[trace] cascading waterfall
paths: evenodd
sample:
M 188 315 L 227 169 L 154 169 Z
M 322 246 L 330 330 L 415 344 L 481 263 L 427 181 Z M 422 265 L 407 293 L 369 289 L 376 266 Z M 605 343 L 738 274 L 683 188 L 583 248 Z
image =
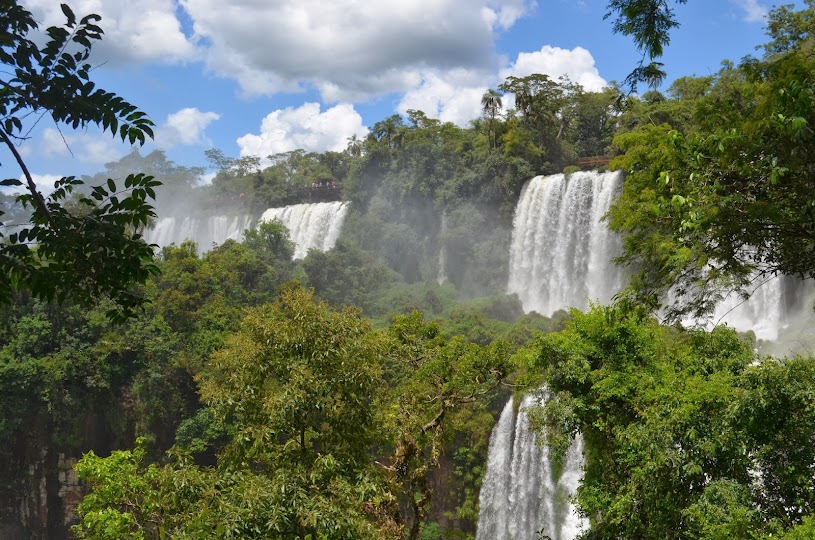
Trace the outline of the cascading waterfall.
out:
M 734 328 L 744 331 L 752 330 L 758 339 L 771 340 L 777 340 L 779 331 L 786 323 L 786 309 L 784 280 L 783 276 L 777 276 L 770 279 L 755 289 L 747 301 L 743 300 L 738 294 L 732 293 L 719 304 L 713 314 L 711 322 L 716 323 L 725 323 Z
M 439 250 L 438 271 L 437 278 L 437 284 L 442 285 L 448 281 L 447 270 L 447 250 L 445 242 L 445 236 L 447 232 L 447 217 L 446 210 L 443 210 L 440 223 L 439 242 L 440 245 Z
M 516 419 L 513 399 L 507 403 L 491 435 L 487 468 L 482 484 L 479 501 L 480 509 L 476 540 L 535 540 L 541 530 L 553 540 L 573 540 L 586 526 L 570 502 L 582 477 L 583 443 L 578 436 L 564 459 L 561 467 L 557 467 L 546 446 L 540 448 L 536 442 L 536 434 L 530 430 L 526 408 L 536 402 L 536 397 L 528 394 L 522 401 Z
M 515 213 L 510 251 L 508 292 L 518 294 L 525 310 L 551 316 L 556 310 L 571 307 L 585 310 L 590 300 L 606 303 L 625 285 L 626 272 L 613 263 L 612 259 L 622 252 L 620 238 L 608 229 L 602 218 L 621 189 L 622 177 L 620 173 L 577 172 L 567 177 L 561 174 L 534 178 L 524 186 Z M 706 321 L 688 320 L 686 324 L 724 323 L 741 331 L 753 331 L 758 339 L 777 340 L 780 332 L 793 319 L 807 316 L 808 303 L 799 299 L 814 294 L 801 281 L 779 275 L 754 290 L 749 300 L 745 301 L 735 293 L 729 295 Z
M 535 311 L 548 316 L 560 309 L 571 307 L 586 309 L 590 300 L 606 303 L 624 286 L 625 272 L 613 264 L 611 259 L 620 253 L 621 243 L 619 237 L 610 231 L 601 219 L 622 187 L 621 173 L 575 172 L 567 177 L 563 174 L 535 177 L 524 186 L 515 212 L 510 252 L 508 293 L 518 293 L 525 311 Z
M 188 239 L 196 242 L 199 253 L 210 249 L 214 245 L 219 245 L 229 239 L 241 241 L 243 232 L 252 225 L 252 217 L 248 215 L 238 215 L 236 216 L 214 216 L 206 218 L 190 217 L 165 217 L 158 220 L 153 228 L 144 231 L 144 238 L 147 243 L 163 247 L 173 244 L 177 245 Z
M 272 208 L 265 211 L 259 220 L 264 221 L 280 220 L 289 231 L 291 240 L 295 242 L 296 246 L 293 258 L 298 259 L 305 257 L 310 249 L 325 251 L 333 248 L 340 233 L 348 208 L 348 202 L 326 202 L 324 203 L 299 204 L 278 208 Z

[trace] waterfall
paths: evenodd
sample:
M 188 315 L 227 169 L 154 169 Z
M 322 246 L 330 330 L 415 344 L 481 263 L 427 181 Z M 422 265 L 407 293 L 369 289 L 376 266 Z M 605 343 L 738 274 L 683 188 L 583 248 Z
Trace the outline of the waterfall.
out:
M 570 502 L 582 477 L 583 443 L 579 437 L 571 446 L 560 468 L 556 465 L 547 447 L 538 447 L 535 433 L 529 430 L 529 420 L 525 409 L 540 399 L 528 394 L 523 400 L 516 418 L 513 412 L 514 403 L 511 397 L 491 434 L 487 468 L 482 484 L 479 501 L 480 509 L 476 540 L 535 540 L 541 530 L 553 540 L 573 540 L 585 526 Z
M 291 240 L 295 242 L 296 246 L 293 259 L 299 259 L 305 257 L 310 249 L 325 251 L 333 248 L 340 233 L 348 208 L 348 202 L 325 202 L 323 203 L 299 204 L 278 208 L 272 208 L 265 211 L 259 220 L 263 221 L 280 220 L 289 231 Z
M 750 290 L 751 296 L 746 302 L 737 293 L 731 293 L 719 304 L 707 322 L 713 324 L 725 324 L 741 331 L 753 331 L 757 339 L 773 341 L 779 340 L 782 331 L 792 325 L 811 325 L 813 321 L 812 307 L 813 293 L 812 281 L 805 281 L 789 276 L 779 275 L 764 279 L 764 281 L 755 283 L 754 288 Z
M 441 285 L 448 281 L 447 270 L 447 255 L 446 240 L 445 236 L 447 232 L 447 217 L 446 210 L 443 210 L 441 218 L 440 231 L 438 236 L 439 252 L 437 283 Z
M 622 252 L 620 240 L 601 220 L 622 187 L 621 173 L 577 172 L 567 177 L 561 174 L 534 178 L 523 187 L 515 213 L 510 251 L 508 292 L 518 294 L 525 310 L 551 316 L 556 310 L 571 307 L 586 309 L 590 300 L 606 303 L 626 284 L 626 272 L 612 263 L 612 259 Z M 778 276 L 756 286 L 747 302 L 733 292 L 719 304 L 713 314 L 705 320 L 685 320 L 686 325 L 711 326 L 715 323 L 723 323 L 741 331 L 753 331 L 760 340 L 778 340 L 780 331 L 802 317 L 811 320 L 810 303 L 800 299 L 813 297 L 813 287 L 788 276 Z
M 548 316 L 560 309 L 571 307 L 585 309 L 590 299 L 606 304 L 624 285 L 625 273 L 610 261 L 620 253 L 621 243 L 619 237 L 610 231 L 601 219 L 620 190 L 623 176 L 619 173 L 577 172 L 567 177 L 562 174 L 533 178 L 523 187 L 515 213 L 510 251 L 508 293 L 518 293 L 525 311 L 535 311 Z
M 220 245 L 228 239 L 240 241 L 242 237 L 243 232 L 251 226 L 252 218 L 248 215 L 239 215 L 235 216 L 214 216 L 206 218 L 190 217 L 166 217 L 158 219 L 154 227 L 144 231 L 144 239 L 149 244 L 157 244 L 160 248 L 173 244 L 177 245 L 188 239 L 196 242 L 199 253 L 209 250 L 214 245 Z

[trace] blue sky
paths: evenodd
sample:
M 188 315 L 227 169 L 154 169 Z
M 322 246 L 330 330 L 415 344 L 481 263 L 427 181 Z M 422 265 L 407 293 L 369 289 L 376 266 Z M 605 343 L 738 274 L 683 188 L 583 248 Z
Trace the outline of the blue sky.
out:
M 204 150 L 214 146 L 229 155 L 264 155 L 299 148 L 317 151 L 342 149 L 351 134 L 363 136 L 374 122 L 411 108 L 423 110 L 430 116 L 464 125 L 478 113 L 480 96 L 510 74 L 522 76 L 540 71 L 554 77 L 565 74 L 590 89 L 599 89 L 610 80 L 622 81 L 639 59 L 630 39 L 611 33 L 611 21 L 603 20 L 605 0 L 306 0 L 67 0 L 77 14 L 100 13 L 106 36 L 92 57 L 96 82 L 144 109 L 157 125 L 156 138 L 144 151 L 160 148 L 181 165 L 205 165 Z M 723 59 L 739 60 L 765 41 L 764 21 L 771 4 L 762 0 L 691 0 L 675 7 L 683 26 L 675 30 L 663 61 L 670 77 L 714 74 Z M 61 175 L 93 174 L 130 149 L 93 129 L 83 132 L 61 131 L 43 119 L 20 149 L 43 187 Z M 62 21 L 57 0 L 21 0 L 44 26 Z M 20 176 L 6 153 L 0 155 L 4 177 Z

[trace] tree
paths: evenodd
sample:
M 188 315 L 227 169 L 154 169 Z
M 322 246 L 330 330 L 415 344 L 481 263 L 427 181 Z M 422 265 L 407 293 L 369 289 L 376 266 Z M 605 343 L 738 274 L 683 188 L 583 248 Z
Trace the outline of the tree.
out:
M 540 370 L 554 399 L 547 400 L 542 417 L 537 417 L 557 449 L 567 449 L 570 437 L 579 431 L 586 442 L 585 476 L 577 492 L 577 507 L 590 521 L 591 528 L 582 535 L 583 539 L 636 538 L 647 540 L 699 538 L 714 540 L 771 538 L 792 530 L 815 510 L 815 480 L 810 472 L 815 464 L 815 412 L 810 395 L 815 384 L 815 358 L 757 359 L 750 341 L 721 326 L 711 332 L 682 330 L 659 325 L 645 310 L 595 307 L 588 314 L 573 311 L 564 331 L 544 336 L 532 368 Z
M 395 142 L 395 138 L 399 132 L 399 128 L 404 127 L 404 122 L 402 118 L 399 114 L 394 114 L 384 120 L 375 123 L 371 131 L 371 135 L 375 140 L 382 141 L 388 146 L 398 146 Z
M 490 89 L 484 93 L 481 99 L 482 113 L 488 117 L 488 135 L 490 139 L 490 149 L 495 146 L 495 134 L 493 126 L 496 118 L 497 117 L 502 106 L 502 100 L 501 95 L 496 90 Z
M 0 247 L 0 302 L 8 302 L 17 291 L 29 290 L 37 298 L 63 300 L 70 297 L 85 306 L 108 296 L 116 303 L 109 316 L 119 319 L 131 314 L 142 298 L 130 288 L 134 283 L 143 282 L 157 270 L 152 263 L 152 250 L 135 231 L 146 225 L 154 213 L 147 199 L 154 199 L 157 180 L 142 174 L 130 175 L 124 181 L 124 190 L 112 180 L 79 194 L 83 181 L 67 176 L 55 182 L 54 191 L 47 197 L 43 196 L 16 145 L 27 139 L 27 119 L 48 116 L 55 124 L 79 128 L 95 125 L 131 143 L 143 144 L 152 134 L 152 123 L 144 113 L 115 94 L 97 88 L 90 78 L 91 65 L 87 63 L 93 43 L 101 39 L 104 31 L 96 24 L 101 18 L 96 14 L 78 19 L 66 4 L 61 7 L 67 21 L 64 26 L 47 28 L 45 45 L 39 46 L 29 35 L 38 28 L 32 14 L 13 1 L 5 1 L 0 9 L 0 59 L 4 67 L 0 83 L 0 141 L 9 150 L 22 173 L 23 180 L 12 178 L 1 181 L 0 185 L 23 189 L 17 201 L 31 210 L 31 219 L 19 231 L 1 236 L 4 241 Z M 69 210 L 65 200 L 76 191 L 75 209 Z
M 78 508 L 82 521 L 74 530 L 79 538 L 94 539 L 224 538 L 305 539 L 394 538 L 399 533 L 391 519 L 393 500 L 384 489 L 367 453 L 378 436 L 374 405 L 379 386 L 381 341 L 353 307 L 338 311 L 313 301 L 310 293 L 295 285 L 284 289 L 275 303 L 250 310 L 239 331 L 229 338 L 225 348 L 215 353 L 200 378 L 202 399 L 214 423 L 228 428 L 229 438 L 220 449 L 215 467 L 196 466 L 185 449 L 174 449 L 166 466 L 146 465 L 142 442 L 132 451 L 114 452 L 108 459 L 89 453 L 76 468 L 93 489 Z
M 484 397 L 494 390 L 510 372 L 509 345 L 498 340 L 484 347 L 468 342 L 460 336 L 447 340 L 436 323 L 425 321 L 419 312 L 414 311 L 411 315 L 395 316 L 389 330 L 389 345 L 388 358 L 390 373 L 397 385 L 385 407 L 386 425 L 396 445 L 387 468 L 407 499 L 409 509 L 405 521 L 409 523 L 408 538 L 414 540 L 418 538 L 420 527 L 426 516 L 433 496 L 430 477 L 439 465 L 446 437 L 451 429 L 452 419 L 483 403 Z
M 815 80 L 815 62 L 805 50 L 785 41 L 783 53 L 771 55 L 762 60 L 748 59 L 737 67 L 727 63 L 712 81 L 676 86 L 690 123 L 645 125 L 617 137 L 614 143 L 626 153 L 611 165 L 629 171 L 621 196 L 609 212 L 611 228 L 625 234 L 623 261 L 640 269 L 633 282 L 634 298 L 656 307 L 670 292 L 677 301 L 669 314 L 676 319 L 687 313 L 702 315 L 710 311 L 726 292 L 737 289 L 746 297 L 764 281 L 780 273 L 815 278 L 815 192 L 812 185 L 815 108 L 815 95 L 809 82 Z M 771 12 L 773 33 L 788 36 L 777 24 L 779 11 Z M 801 47 L 813 37 L 801 34 Z
M 363 147 L 363 140 L 359 138 L 356 134 L 351 135 L 353 136 L 347 138 L 348 143 L 346 150 L 351 157 L 358 157 L 362 155 Z
M 516 107 L 521 114 L 521 127 L 528 131 L 549 162 L 561 164 L 565 162 L 563 141 L 563 137 L 574 118 L 575 97 L 582 92 L 582 87 L 569 81 L 568 77 L 562 77 L 559 82 L 551 79 L 546 74 L 535 74 L 523 77 L 510 76 L 498 87 L 501 91 L 514 94 Z M 509 132 L 506 136 L 509 140 L 512 136 Z

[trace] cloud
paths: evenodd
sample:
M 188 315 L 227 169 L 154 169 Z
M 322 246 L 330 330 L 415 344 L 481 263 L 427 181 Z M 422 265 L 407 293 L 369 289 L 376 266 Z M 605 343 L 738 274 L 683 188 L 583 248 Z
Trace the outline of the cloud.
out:
M 343 151 L 347 146 L 347 138 L 355 134 L 363 138 L 368 132 L 368 128 L 362 125 L 362 118 L 350 104 L 339 104 L 322 112 L 319 103 L 306 103 L 296 108 L 291 107 L 269 113 L 262 121 L 259 134 L 248 134 L 237 139 L 241 156 L 265 156 L 300 149 L 317 152 L 328 151 Z
M 465 7 L 460 0 L 332 0 L 273 0 L 262 2 L 255 0 L 179 0 L 193 22 L 195 37 L 204 46 L 207 65 L 216 74 L 236 79 L 245 93 L 252 95 L 295 91 L 309 87 L 317 88 L 327 102 L 345 101 L 407 90 L 416 86 L 418 73 L 428 70 L 494 69 L 497 62 L 494 45 L 495 33 L 509 27 L 534 7 L 530 0 L 471 0 Z
M 78 19 L 93 12 L 103 18 L 98 24 L 104 31 L 103 39 L 94 46 L 94 60 L 110 62 L 114 65 L 131 61 L 154 61 L 170 63 L 195 59 L 198 55 L 195 45 L 183 32 L 176 12 L 177 4 L 172 0 L 140 0 L 136 2 L 129 0 L 76 0 L 71 2 L 71 8 Z M 22 0 L 23 5 L 33 13 L 43 28 L 53 25 L 63 25 L 66 20 L 60 8 L 60 2 L 52 0 Z
M 494 78 L 482 73 L 464 70 L 452 70 L 446 73 L 432 72 L 424 74 L 420 83 L 414 88 L 406 92 L 397 107 L 397 111 L 403 114 L 409 109 L 421 110 L 431 118 L 436 118 L 444 122 L 452 122 L 461 126 L 466 126 L 469 121 L 478 117 L 481 113 L 481 98 L 488 88 L 482 84 L 485 79 Z
M 167 149 L 179 145 L 209 144 L 204 133 L 209 124 L 219 119 L 220 115 L 214 112 L 202 112 L 196 108 L 185 108 L 173 113 L 169 114 L 164 125 L 159 127 L 155 132 L 155 144 L 160 148 Z
M 31 176 L 37 188 L 43 195 L 47 195 L 54 191 L 54 183 L 62 177 L 58 175 L 31 173 Z M 27 181 L 24 175 L 22 173 L 18 179 L 25 185 L 20 186 L 4 187 L 0 191 L 7 195 L 27 193 Z M 0 222 L 2 222 L 2 217 L 0 217 Z
M 587 91 L 597 91 L 607 86 L 607 82 L 601 77 L 590 52 L 579 46 L 569 50 L 547 45 L 542 47 L 540 51 L 519 53 L 515 62 L 501 71 L 501 78 L 505 79 L 510 76 L 522 77 L 537 73 L 545 74 L 555 80 L 563 75 L 567 75 L 572 81 L 581 84 Z
M 41 154 L 46 157 L 67 157 L 72 156 L 85 163 L 98 164 L 104 164 L 119 159 L 130 147 L 108 134 L 90 131 L 86 132 L 77 132 L 73 131 L 63 132 L 63 136 L 56 128 L 46 128 L 42 134 L 39 144 Z
M 744 20 L 748 22 L 764 22 L 768 14 L 768 9 L 763 5 L 758 2 L 758 0 L 730 0 L 740 7 L 744 12 Z
M 31 173 L 32 178 L 40 191 L 45 195 L 50 194 L 54 189 L 54 183 L 62 178 L 60 175 Z M 19 178 L 25 183 L 25 177 Z

